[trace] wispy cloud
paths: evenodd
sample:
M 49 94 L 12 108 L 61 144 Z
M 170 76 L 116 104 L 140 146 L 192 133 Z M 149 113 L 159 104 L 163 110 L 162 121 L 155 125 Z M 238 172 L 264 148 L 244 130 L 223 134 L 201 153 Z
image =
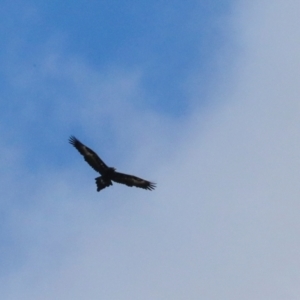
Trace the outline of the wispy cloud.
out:
M 214 105 L 204 107 L 196 100 L 203 95 L 198 83 L 201 76 L 192 69 L 189 76 L 191 83 L 185 84 L 190 111 L 182 119 L 157 112 L 137 100 L 141 97 L 152 97 L 143 87 L 144 68 L 111 67 L 101 71 L 79 56 L 71 55 L 55 46 L 45 48 L 36 59 L 37 66 L 21 66 L 17 79 L 7 76 L 18 92 L 4 118 L 7 130 L 0 129 L 4 141 L 0 150 L 4 159 L 0 163 L 5 172 L 1 177 L 4 195 L 0 201 L 3 218 L 0 234 L 2 245 L 0 284 L 3 299 L 197 299 L 296 299 L 299 294 L 299 192 L 300 167 L 298 157 L 300 152 L 299 131 L 299 56 L 297 52 L 299 41 L 299 19 L 296 13 L 299 3 L 291 0 L 288 5 L 277 0 L 272 5 L 255 1 L 250 4 L 237 3 L 232 18 L 232 27 L 239 51 L 235 64 L 216 76 L 216 89 L 209 89 L 207 96 Z M 117 185 L 96 194 L 93 178 L 97 175 L 67 143 L 69 133 L 76 134 L 110 164 L 128 173 L 135 173 L 158 183 L 157 189 L 152 193 Z M 35 99 L 32 109 L 25 102 L 17 106 L 17 99 L 24 92 L 26 100 L 31 92 Z M 37 102 L 37 97 L 47 97 L 48 92 L 50 100 Z M 9 124 L 9 116 L 18 116 L 15 122 Z

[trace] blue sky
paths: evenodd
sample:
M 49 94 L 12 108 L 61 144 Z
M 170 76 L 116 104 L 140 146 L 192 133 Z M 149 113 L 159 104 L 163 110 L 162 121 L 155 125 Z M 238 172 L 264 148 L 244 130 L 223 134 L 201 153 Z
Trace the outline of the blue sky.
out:
M 198 102 L 204 105 L 208 104 L 209 83 L 215 81 L 215 73 L 225 66 L 214 58 L 232 45 L 228 29 L 229 23 L 228 18 L 231 2 L 191 1 L 186 2 L 176 1 L 171 6 L 166 2 L 121 2 L 117 1 L 89 2 L 39 2 L 7 1 L 2 9 L 3 23 L 1 36 L 3 43 L 1 59 L 2 63 L 2 84 L 3 102 L 2 117 L 18 134 L 21 130 L 18 126 L 28 128 L 12 140 L 14 144 L 19 140 L 23 144 L 29 133 L 37 138 L 40 151 L 57 146 L 49 141 L 49 134 L 54 133 L 57 137 L 57 130 L 66 135 L 83 127 L 79 120 L 67 125 L 62 120 L 58 120 L 56 115 L 61 109 L 61 119 L 71 114 L 77 115 L 75 107 L 80 105 L 83 93 L 79 84 L 90 84 L 87 77 L 94 73 L 94 85 L 101 84 L 104 78 L 115 77 L 120 73 L 133 78 L 138 81 L 140 97 L 129 96 L 124 100 L 143 110 L 154 111 L 169 118 L 183 118 L 191 108 L 188 99 L 187 85 L 193 72 L 197 72 L 198 82 L 201 89 Z M 73 72 L 76 64 L 82 64 L 87 72 L 82 78 L 76 79 L 68 74 Z M 109 132 L 111 124 L 109 114 L 103 114 L 100 128 L 106 128 Z M 61 151 L 61 143 L 58 150 L 52 149 L 52 162 L 58 159 L 62 163 L 56 151 Z M 99 102 L 103 106 L 111 100 L 106 95 Z M 230 62 L 232 54 L 228 51 L 221 56 Z M 15 118 L 21 121 L 14 123 Z
M 40 65 L 38 59 L 47 46 L 58 48 L 67 56 L 77 56 L 95 69 L 104 72 L 112 68 L 143 69 L 142 85 L 146 92 L 151 95 L 145 102 L 154 109 L 161 110 L 165 113 L 180 114 L 187 108 L 183 85 L 192 70 L 202 70 L 208 80 L 212 75 L 209 70 L 218 71 L 212 59 L 228 41 L 226 37 L 226 18 L 230 11 L 231 1 L 174 1 L 171 6 L 165 1 L 152 2 L 130 1 L 125 2 L 115 1 L 103 1 L 93 2 L 75 1 L 29 2 L 8 2 L 2 11 L 3 17 L 3 31 L 2 36 L 6 46 L 2 51 L 17 62 L 21 61 L 34 69 Z M 172 98 L 172 110 L 169 102 Z M 225 26 L 220 26 L 221 21 Z
M 1 145 L 0 177 L 2 196 L 0 200 L 0 281 L 1 299 L 212 299 L 299 299 L 299 283 L 300 221 L 299 208 L 300 153 L 299 82 L 299 5 L 297 0 L 264 2 L 254 0 L 249 3 L 242 1 L 173 1 L 171 7 L 168 2 L 70 1 L 3 1 L 1 5 L 0 89 Z M 94 179 L 97 175 L 67 141 L 71 134 L 96 151 L 107 164 L 125 172 L 156 182 L 157 190 L 150 192 L 115 184 L 97 194 Z

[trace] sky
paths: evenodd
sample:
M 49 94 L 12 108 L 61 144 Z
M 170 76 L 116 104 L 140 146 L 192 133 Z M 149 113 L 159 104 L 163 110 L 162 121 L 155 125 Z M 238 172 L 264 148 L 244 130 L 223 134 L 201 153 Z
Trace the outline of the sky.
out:
M 299 202 L 300 188 L 300 104 L 298 99 L 300 71 L 300 4 L 297 0 L 251 1 L 236 0 L 216 1 L 173 1 L 171 5 L 165 1 L 53 1 L 16 1 L 1 2 L 0 16 L 0 104 L 1 166 L 0 181 L 0 287 L 2 300 L 67 299 L 154 299 L 291 300 L 300 298 L 300 206 Z M 157 183 L 157 188 L 151 192 L 116 184 L 98 193 L 93 179 L 98 176 L 67 141 L 72 134 L 97 153 L 108 165 Z

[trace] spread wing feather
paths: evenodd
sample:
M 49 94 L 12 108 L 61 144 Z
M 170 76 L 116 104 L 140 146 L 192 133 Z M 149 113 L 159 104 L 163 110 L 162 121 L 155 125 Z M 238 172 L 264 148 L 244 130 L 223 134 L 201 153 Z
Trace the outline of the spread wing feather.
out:
M 111 178 L 111 180 L 112 180 L 119 183 L 124 184 L 131 187 L 133 186 L 141 188 L 148 190 L 152 190 L 155 189 L 156 185 L 155 183 L 145 180 L 135 176 L 121 173 L 117 172 L 114 172 Z
M 74 136 L 70 136 L 69 141 L 79 152 L 80 154 L 84 156 L 85 161 L 96 171 L 103 175 L 108 168 L 108 167 L 100 158 L 95 152 L 83 144 L 76 138 Z

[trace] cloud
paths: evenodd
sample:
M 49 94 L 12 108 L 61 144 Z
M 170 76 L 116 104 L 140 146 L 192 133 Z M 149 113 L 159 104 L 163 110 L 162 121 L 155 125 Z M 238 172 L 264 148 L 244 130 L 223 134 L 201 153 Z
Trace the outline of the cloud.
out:
M 24 182 L 20 194 L 10 196 L 19 202 L 26 196 L 24 206 L 16 205 L 9 206 L 10 218 L 9 227 L 24 256 L 10 271 L 1 273 L 0 283 L 3 299 L 197 299 L 297 299 L 299 295 L 299 186 L 300 123 L 299 118 L 299 71 L 298 46 L 299 20 L 295 12 L 299 6 L 296 1 L 289 1 L 288 5 L 276 0 L 272 5 L 256 1 L 250 4 L 238 3 L 233 21 L 241 51 L 234 66 L 217 91 L 211 91 L 213 106 L 205 108 L 192 101 L 193 113 L 180 123 L 150 111 L 145 111 L 118 99 L 123 95 L 134 98 L 140 96 L 139 72 L 128 75 L 121 72 L 105 79 L 83 64 L 70 63 L 64 76 L 70 81 L 74 80 L 82 94 L 79 98 L 76 114 L 83 124 L 91 122 L 82 130 L 89 139 L 88 131 L 102 122 L 97 118 L 101 111 L 101 102 L 97 102 L 98 95 L 114 96 L 110 105 L 106 106 L 105 114 L 112 117 L 113 130 L 123 144 L 127 137 L 134 150 L 125 150 L 126 161 L 121 167 L 151 175 L 158 183 L 157 189 L 152 193 L 120 186 L 115 186 L 100 193 L 95 193 L 92 172 L 77 153 L 78 165 L 51 169 L 43 168 L 37 175 L 21 173 Z M 198 99 L 197 87 L 191 87 L 191 99 Z M 98 140 L 92 148 L 96 150 L 103 148 Z M 18 168 L 18 164 L 10 159 L 11 168 Z M 116 126 L 117 120 L 123 121 L 125 126 Z M 9 153 L 8 148 L 2 147 L 1 153 Z M 91 108 L 96 113 L 91 115 L 86 107 Z M 133 144 L 136 139 L 141 139 L 141 144 Z M 122 155 L 119 149 L 113 153 Z M 85 81 L 89 73 L 91 80 Z

